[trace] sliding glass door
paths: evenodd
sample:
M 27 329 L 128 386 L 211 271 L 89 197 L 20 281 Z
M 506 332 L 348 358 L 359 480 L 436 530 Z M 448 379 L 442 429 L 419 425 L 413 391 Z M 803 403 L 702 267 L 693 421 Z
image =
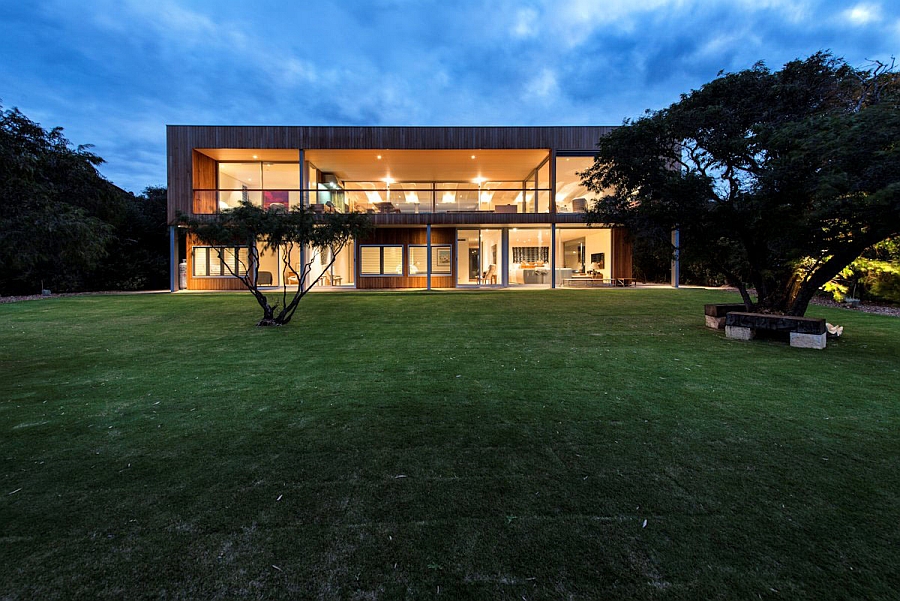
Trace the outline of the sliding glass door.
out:
M 501 270 L 502 254 L 502 231 L 498 229 L 458 229 L 457 234 L 457 285 L 462 287 L 495 286 L 502 284 Z

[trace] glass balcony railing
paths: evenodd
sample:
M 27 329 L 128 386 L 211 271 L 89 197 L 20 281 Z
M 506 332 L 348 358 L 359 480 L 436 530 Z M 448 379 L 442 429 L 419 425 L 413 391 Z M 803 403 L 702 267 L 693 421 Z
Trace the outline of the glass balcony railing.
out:
M 431 186 L 403 184 L 389 186 L 357 185 L 343 189 L 323 190 L 319 189 L 270 190 L 232 189 L 195 189 L 193 193 L 193 214 L 214 214 L 237 206 L 243 201 L 267 208 L 276 206 L 290 208 L 308 206 L 317 212 L 360 212 L 372 214 L 404 214 L 470 212 L 499 213 L 548 213 L 550 209 L 550 190 L 516 187 L 482 187 L 460 184 L 438 184 Z

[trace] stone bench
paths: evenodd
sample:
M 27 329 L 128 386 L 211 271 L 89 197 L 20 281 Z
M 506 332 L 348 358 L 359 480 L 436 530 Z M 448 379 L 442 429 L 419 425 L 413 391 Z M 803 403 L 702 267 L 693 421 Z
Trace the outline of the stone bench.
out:
M 826 328 L 824 319 L 732 311 L 726 314 L 726 337 L 741 340 L 750 340 L 754 338 L 756 330 L 764 330 L 790 333 L 790 345 L 794 347 L 822 349 L 826 348 Z
M 740 311 L 746 311 L 746 306 L 742 303 L 733 303 L 731 304 L 705 304 L 704 307 L 706 326 L 713 329 L 717 329 L 721 330 L 725 328 L 725 320 L 726 316 L 729 312 Z

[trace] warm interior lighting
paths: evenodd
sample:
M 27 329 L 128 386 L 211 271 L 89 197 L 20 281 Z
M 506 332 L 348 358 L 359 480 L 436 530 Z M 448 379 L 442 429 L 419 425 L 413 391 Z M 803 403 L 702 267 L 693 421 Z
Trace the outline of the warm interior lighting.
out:
M 388 185 L 389 185 L 395 182 L 395 180 L 389 176 L 382 179 L 382 181 Z
M 254 159 L 258 159 L 258 155 L 252 155 L 253 160 Z
M 442 196 L 442 203 L 454 203 L 455 201 L 455 197 L 454 192 L 450 191 L 445 191 Z
M 472 156 L 471 154 L 471 159 L 475 159 L 476 157 L 477 156 L 473 154 Z
M 376 158 L 379 160 L 383 159 L 382 158 L 382 155 L 378 154 Z
M 480 187 L 485 181 L 486 183 L 487 179 L 483 177 L 480 176 L 473 179 L 473 182 L 479 185 Z

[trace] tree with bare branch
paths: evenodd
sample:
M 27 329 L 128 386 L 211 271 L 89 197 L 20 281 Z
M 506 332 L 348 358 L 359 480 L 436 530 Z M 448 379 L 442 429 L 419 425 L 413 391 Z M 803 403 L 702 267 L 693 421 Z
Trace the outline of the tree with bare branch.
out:
M 264 312 L 257 326 L 280 326 L 289 323 L 302 299 L 332 266 L 337 256 L 351 240 L 365 236 L 370 231 L 371 223 L 367 215 L 359 213 L 315 213 L 310 208 L 298 207 L 287 211 L 279 207 L 263 208 L 245 201 L 237 207 L 223 211 L 212 217 L 181 217 L 180 221 L 202 242 L 210 245 L 220 258 L 236 246 L 247 247 L 247 260 L 243 262 L 237 252 L 234 261 L 221 261 L 230 275 L 238 279 L 253 295 Z M 261 250 L 280 250 L 283 277 L 280 292 L 269 297 L 260 289 L 259 270 L 259 259 Z M 312 272 L 313 264 L 325 257 L 324 269 L 308 286 L 304 284 Z M 288 290 L 288 278 L 299 283 L 296 290 Z M 297 255 L 304 257 L 299 261 L 293 261 Z

